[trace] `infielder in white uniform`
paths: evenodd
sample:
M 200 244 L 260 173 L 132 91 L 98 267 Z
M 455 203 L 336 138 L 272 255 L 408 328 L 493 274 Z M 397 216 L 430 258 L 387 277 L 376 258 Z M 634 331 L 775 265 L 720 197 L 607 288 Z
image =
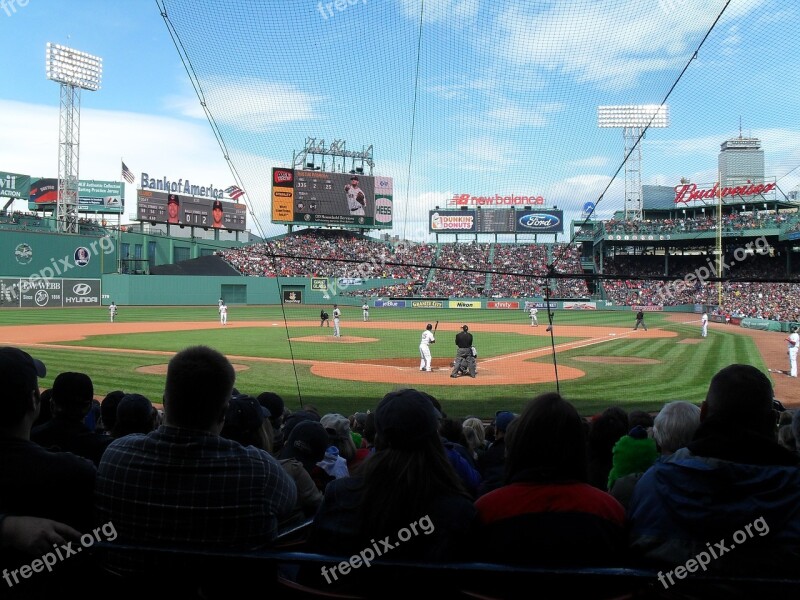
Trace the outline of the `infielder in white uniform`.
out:
M 346 193 L 349 212 L 352 216 L 365 216 L 366 198 L 362 190 L 359 186 L 359 178 L 355 175 L 351 177 L 350 184 L 345 186 Z
M 363 318 L 365 322 L 369 320 L 369 306 L 366 301 L 362 306 Z
M 227 306 L 223 303 L 219 305 L 220 322 L 222 325 L 226 325 L 227 321 Z
M 788 344 L 788 352 L 790 367 L 790 371 L 789 375 L 792 377 L 797 377 L 797 360 L 798 352 L 800 349 L 800 334 L 797 333 L 797 327 L 794 325 L 791 329 L 791 334 L 786 340 Z
M 531 326 L 533 327 L 538 326 L 538 310 L 536 307 L 532 307 L 529 309 L 529 313 L 531 321 Z
M 419 347 L 421 359 L 420 366 L 420 371 L 431 372 L 431 359 L 430 344 L 436 343 L 432 331 L 433 327 L 431 324 L 427 324 L 426 329 L 422 334 Z
M 702 334 L 701 332 L 702 337 L 707 337 L 708 325 L 708 317 L 707 313 L 703 313 L 701 320 Z
M 334 303 L 333 316 L 334 328 L 333 337 L 341 337 L 340 332 L 340 316 L 341 312 L 337 305 Z

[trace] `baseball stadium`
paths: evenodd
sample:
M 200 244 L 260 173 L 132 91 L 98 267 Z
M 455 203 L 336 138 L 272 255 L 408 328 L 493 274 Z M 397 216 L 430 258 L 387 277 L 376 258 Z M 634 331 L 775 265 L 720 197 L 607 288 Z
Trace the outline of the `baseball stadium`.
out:
M 97 540 L 93 561 L 63 576 L 5 579 L 15 598 L 45 598 L 100 570 L 126 599 L 150 593 L 132 565 L 178 572 L 156 597 L 224 598 L 262 572 L 264 590 L 278 598 L 406 598 L 421 580 L 447 598 L 516 598 L 556 585 L 590 598 L 699 598 L 797 595 L 800 522 L 791 492 L 800 490 L 800 388 L 797 377 L 800 318 L 800 154 L 795 51 L 762 46 L 779 32 L 790 45 L 797 8 L 790 0 L 518 3 L 471 0 L 289 3 L 156 0 L 154 10 L 198 118 L 231 185 L 200 165 L 196 172 L 120 148 L 125 159 L 114 173 L 77 168 L 79 128 L 91 121 L 95 94 L 85 95 L 83 124 L 66 124 L 81 110 L 76 88 L 97 92 L 99 84 L 55 74 L 58 60 L 92 61 L 92 55 L 48 43 L 48 78 L 61 85 L 58 161 L 43 178 L 21 160 L 0 166 L 0 369 L 11 378 L 19 360 L 36 372 L 36 399 L 47 393 L 56 420 L 66 379 L 87 378 L 91 392 L 79 425 L 122 446 L 101 410 L 116 393 L 153 408 L 152 426 L 131 432 L 150 436 L 194 421 L 176 407 L 176 381 L 210 398 L 233 371 L 218 424 L 196 428 L 226 439 L 225 423 L 241 422 L 253 403 L 263 446 L 235 438 L 242 446 L 303 467 L 309 441 L 289 437 L 306 420 L 325 423 L 323 453 L 310 469 L 317 504 L 270 516 L 264 545 L 261 516 L 222 521 L 237 538 L 210 531 L 207 547 L 161 522 L 182 522 L 218 483 L 188 482 L 198 500 L 174 506 L 154 492 L 147 506 L 164 505 L 158 516 L 127 512 L 114 489 L 170 488 L 169 478 L 120 483 L 97 456 L 94 509 L 119 527 L 121 546 Z M 707 476 L 706 488 L 651 490 L 651 470 L 691 449 L 690 459 L 747 467 L 749 489 Z M 434 552 L 419 539 L 376 568 L 355 571 L 363 543 L 425 520 L 443 528 Z M 456 466 L 432 476 L 439 459 L 409 459 L 420 444 L 416 434 L 433 414 L 438 446 L 464 455 L 476 478 L 470 482 Z M 736 538 L 739 556 L 687 579 L 678 575 L 716 539 Z M 531 484 L 587 486 L 538 513 L 520 515 Z M 363 490 L 346 488 L 325 464 L 345 464 L 345 477 L 384 482 L 358 497 L 359 526 L 330 516 Z M 677 405 L 694 411 L 694 430 L 669 453 L 663 416 Z M 452 481 L 468 508 L 449 498 L 414 522 L 395 503 L 426 507 L 421 497 Z M 387 448 L 415 465 L 389 477 L 373 457 Z M 175 374 L 197 348 L 215 358 L 182 379 Z M 626 444 L 648 446 L 646 466 L 620 465 Z M 761 413 L 747 411 L 764 395 L 769 434 L 753 442 Z M 0 496 L 0 519 L 26 516 L 24 509 Z M 38 407 L 27 424 L 32 441 L 46 424 Z M 225 500 L 245 515 L 247 490 Z M 342 435 L 365 454 L 356 461 L 340 444 Z M 634 475 L 628 495 L 613 489 L 615 480 Z M 501 443 L 497 464 L 483 469 L 493 443 Z M 764 521 L 781 534 L 751 533 Z M 691 510 L 715 515 L 692 523 Z M 366 421 L 380 442 L 367 444 Z M 764 89 L 779 79 L 789 92 Z M 482 526 L 461 521 L 463 508 Z M 325 568 L 340 567 L 333 586 Z

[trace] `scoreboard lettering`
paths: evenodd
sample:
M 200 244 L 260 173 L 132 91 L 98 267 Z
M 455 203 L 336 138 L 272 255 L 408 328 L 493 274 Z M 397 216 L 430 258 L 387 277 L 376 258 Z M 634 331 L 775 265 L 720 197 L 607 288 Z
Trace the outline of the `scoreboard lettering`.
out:
M 187 226 L 242 231 L 246 229 L 246 205 L 208 198 L 202 198 L 149 190 L 137 190 L 137 220 L 150 222 L 183 225 Z

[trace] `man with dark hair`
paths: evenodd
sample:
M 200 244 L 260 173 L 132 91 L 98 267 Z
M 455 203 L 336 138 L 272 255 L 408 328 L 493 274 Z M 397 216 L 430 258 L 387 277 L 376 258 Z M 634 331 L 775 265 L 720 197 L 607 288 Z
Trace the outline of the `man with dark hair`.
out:
M 720 370 L 712 379 L 700 415 L 700 425 L 688 445 L 657 461 L 641 478 L 634 490 L 629 509 L 632 548 L 641 556 L 673 565 L 680 564 L 703 553 L 708 556 L 710 543 L 717 542 L 718 556 L 708 558 L 710 568 L 743 574 L 752 573 L 765 574 L 769 568 L 791 569 L 800 563 L 800 473 L 798 456 L 781 447 L 776 440 L 776 415 L 773 410 L 773 388 L 765 373 L 750 365 L 734 364 Z
M 456 357 L 450 377 L 455 379 L 459 376 L 463 363 L 466 362 L 467 370 L 470 377 L 475 378 L 475 358 L 473 352 L 473 335 L 469 333 L 469 329 L 467 325 L 462 325 L 462 331 L 456 335 L 455 342 L 458 348 Z
M 87 374 L 76 372 L 65 372 L 58 375 L 53 384 L 51 406 L 53 415 L 50 421 L 36 427 L 31 432 L 31 440 L 46 448 L 73 453 L 89 459 L 97 466 L 106 448 L 112 441 L 110 437 L 91 430 L 83 421 L 93 405 L 94 390 L 91 378 Z
M 92 531 L 92 495 L 96 471 L 91 462 L 72 453 L 48 451 L 30 440 L 31 427 L 39 412 L 40 402 L 38 378 L 46 375 L 45 365 L 18 348 L 2 347 L 0 351 L 0 379 L 3 383 L 2 401 L 0 405 L 0 494 L 0 570 L 8 568 L 13 585 L 13 571 L 52 550 L 53 545 L 66 544 L 67 540 L 76 541 L 75 533 Z M 34 591 L 41 591 L 67 572 L 56 570 L 53 574 L 41 573 L 30 580 L 18 578 L 20 597 L 36 597 Z M 0 584 L 5 588 L 7 581 Z
M 297 498 L 294 484 L 275 459 L 263 450 L 220 437 L 235 378 L 234 369 L 225 356 L 209 347 L 198 346 L 185 349 L 174 356 L 168 365 L 164 397 L 164 424 L 148 435 L 131 435 L 115 440 L 108 448 L 100 464 L 95 492 L 95 505 L 101 520 L 114 522 L 121 539 L 131 542 L 157 542 L 165 544 L 246 549 L 267 545 L 275 537 L 278 518 L 292 509 Z M 115 564 L 123 572 L 137 571 L 145 565 Z

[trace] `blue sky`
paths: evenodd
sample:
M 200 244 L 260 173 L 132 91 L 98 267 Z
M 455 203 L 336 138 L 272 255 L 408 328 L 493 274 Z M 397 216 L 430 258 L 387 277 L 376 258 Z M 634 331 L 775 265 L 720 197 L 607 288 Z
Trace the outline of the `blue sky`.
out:
M 193 63 L 264 234 L 273 235 L 285 230 L 269 224 L 269 173 L 272 166 L 287 166 L 308 137 L 346 140 L 350 150 L 373 144 L 377 174 L 395 177 L 395 233 L 428 240 L 426 213 L 455 195 L 541 195 L 574 217 L 586 200 L 596 200 L 623 159 L 622 131 L 597 128 L 597 105 L 658 103 L 662 100 L 725 3 L 719 0 L 563 0 L 548 2 L 486 2 L 482 0 L 426 0 L 419 42 L 420 0 L 341 0 L 339 8 L 317 0 L 252 1 L 166 0 L 167 11 Z M 40 176 L 58 175 L 58 85 L 45 78 L 45 46 L 48 40 L 104 57 L 102 89 L 83 93 L 81 119 L 81 179 L 120 179 L 120 157 L 135 172 L 226 187 L 234 182 L 154 1 L 30 0 L 25 4 L 0 4 L 0 27 L 6 47 L 2 60 L 4 85 L 0 94 L 0 170 Z M 676 186 L 682 176 L 702 184 L 715 181 L 719 143 L 740 133 L 762 139 L 767 171 L 787 193 L 800 185 L 800 72 L 794 26 L 800 11 L 793 0 L 733 0 L 669 99 L 670 127 L 649 132 L 642 143 L 643 182 Z M 597 208 L 601 216 L 621 207 L 624 180 L 621 176 Z M 135 186 L 127 185 L 126 216 L 134 213 Z

